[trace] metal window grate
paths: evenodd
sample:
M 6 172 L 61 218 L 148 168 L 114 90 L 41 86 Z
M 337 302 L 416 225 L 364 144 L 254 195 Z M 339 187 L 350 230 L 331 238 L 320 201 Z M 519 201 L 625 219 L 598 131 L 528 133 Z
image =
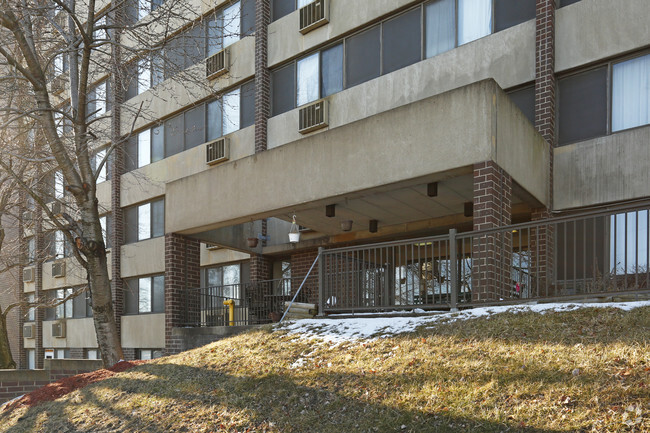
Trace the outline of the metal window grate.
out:
M 34 280 L 34 268 L 32 267 L 27 268 L 23 269 L 23 282 L 33 282 Z
M 52 263 L 52 276 L 56 278 L 64 277 L 65 275 L 66 265 L 65 267 L 65 262 L 60 262 L 56 263 Z

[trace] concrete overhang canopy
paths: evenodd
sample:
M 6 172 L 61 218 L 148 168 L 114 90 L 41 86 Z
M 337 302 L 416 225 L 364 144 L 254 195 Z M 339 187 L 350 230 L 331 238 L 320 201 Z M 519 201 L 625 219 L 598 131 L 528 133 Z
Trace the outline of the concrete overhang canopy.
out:
M 548 145 L 494 80 L 485 80 L 403 106 L 339 127 L 309 135 L 302 139 L 171 182 L 166 185 L 166 232 L 193 234 L 275 216 L 283 217 L 299 210 L 318 208 L 327 204 L 373 197 L 367 206 L 381 208 L 381 195 L 391 196 L 421 210 L 410 219 L 427 217 L 427 207 L 415 203 L 427 197 L 417 192 L 428 182 L 443 181 L 451 199 L 458 201 L 471 200 L 471 174 L 475 163 L 492 160 L 512 176 L 514 183 L 526 198 L 542 205 L 549 204 L 549 174 L 550 154 Z M 433 208 L 455 212 L 456 204 L 438 198 Z M 394 212 L 393 223 L 410 217 Z

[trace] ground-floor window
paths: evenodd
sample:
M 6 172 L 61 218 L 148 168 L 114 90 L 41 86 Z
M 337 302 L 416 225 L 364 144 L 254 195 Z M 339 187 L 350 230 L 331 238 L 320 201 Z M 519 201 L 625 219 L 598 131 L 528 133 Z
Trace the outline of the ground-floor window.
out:
M 148 360 L 155 359 L 159 358 L 163 356 L 163 352 L 162 349 L 138 349 L 136 353 L 136 355 L 137 359 L 144 360 Z

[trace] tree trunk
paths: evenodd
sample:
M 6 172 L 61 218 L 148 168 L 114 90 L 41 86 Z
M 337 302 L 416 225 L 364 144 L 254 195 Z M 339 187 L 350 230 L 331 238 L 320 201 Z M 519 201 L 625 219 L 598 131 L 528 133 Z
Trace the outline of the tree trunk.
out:
M 15 369 L 17 365 L 16 364 L 12 356 L 10 345 L 8 337 L 8 332 L 6 324 L 6 317 L 0 310 L 0 369 Z
M 104 246 L 96 201 L 92 202 L 86 201 L 81 205 L 81 224 L 84 235 L 77 246 L 85 255 L 87 262 L 88 281 L 92 298 L 93 316 L 97 340 L 104 366 L 108 368 L 124 358 L 121 344 L 121 338 L 118 332 L 113 307 L 111 287 L 107 265 L 106 251 Z M 93 190 L 90 195 L 94 197 L 94 187 Z

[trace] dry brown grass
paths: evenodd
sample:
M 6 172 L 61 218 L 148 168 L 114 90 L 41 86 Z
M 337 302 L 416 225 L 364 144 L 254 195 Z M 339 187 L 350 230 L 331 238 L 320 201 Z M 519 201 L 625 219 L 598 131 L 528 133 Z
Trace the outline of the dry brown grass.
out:
M 335 347 L 266 328 L 215 343 L 202 348 L 152 362 L 80 390 L 54 402 L 0 416 L 0 432 L 42 431 L 47 432 L 227 432 L 449 432 L 464 431 L 589 432 L 650 431 L 650 361 L 649 356 L 650 306 L 625 312 L 615 309 L 589 309 L 540 315 L 535 313 L 505 314 L 462 322 L 435 325 L 433 329 L 418 329 L 412 334 L 374 340 L 343 343 Z

